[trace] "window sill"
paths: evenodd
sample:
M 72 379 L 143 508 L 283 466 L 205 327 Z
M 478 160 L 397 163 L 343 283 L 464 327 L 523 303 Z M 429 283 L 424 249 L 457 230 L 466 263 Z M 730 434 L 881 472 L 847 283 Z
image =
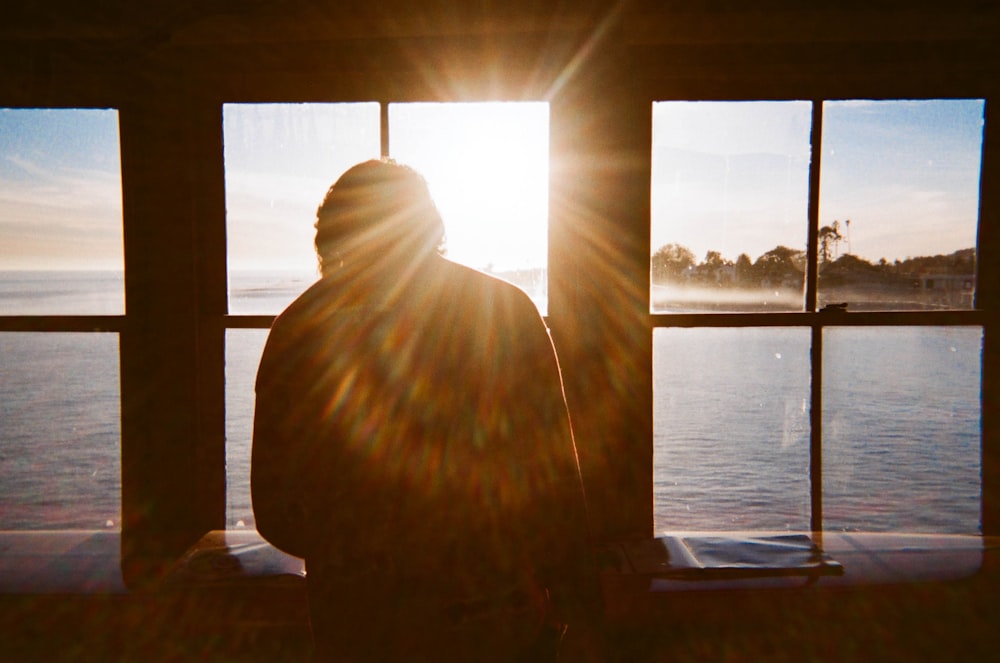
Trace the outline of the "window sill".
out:
M 701 660 L 724 660 L 733 650 L 747 654 L 738 660 L 770 659 L 776 651 L 791 655 L 773 660 L 857 660 L 858 651 L 874 652 L 863 659 L 905 661 L 935 650 L 948 659 L 958 633 L 969 660 L 981 660 L 1000 645 L 995 631 L 1000 537 L 825 533 L 821 549 L 836 566 L 832 569 L 784 568 L 755 553 L 724 568 L 716 547 L 712 566 L 678 548 L 698 537 L 722 538 L 746 552 L 745 543 L 765 536 L 765 532 L 679 534 L 606 546 L 599 552 L 610 643 L 627 660 L 661 660 L 694 650 Z M 154 593 L 129 594 L 121 578 L 118 532 L 0 532 L 0 631 L 27 660 L 40 660 L 71 645 L 109 654 L 163 652 L 166 660 L 204 659 L 209 650 L 228 660 L 259 660 L 264 651 L 275 660 L 298 659 L 308 652 L 309 635 L 303 561 L 272 548 L 254 530 L 210 531 L 180 558 Z
M 752 564 L 742 565 L 738 558 L 727 568 L 702 569 L 682 551 L 684 540 L 712 536 L 743 542 L 789 535 L 784 532 L 673 533 L 651 540 L 618 544 L 606 548 L 601 560 L 607 622 L 612 628 L 661 630 L 666 625 L 686 625 L 698 632 L 708 624 L 748 633 L 801 637 L 823 622 L 829 632 L 822 641 L 835 648 L 858 635 L 860 614 L 882 622 L 882 627 L 903 650 L 904 634 L 914 629 L 970 629 L 976 639 L 993 630 L 974 625 L 996 618 L 992 599 L 1000 585 L 1000 537 L 921 534 L 846 533 L 803 534 L 820 546 L 824 555 L 838 565 L 832 570 L 757 568 L 760 556 L 750 555 Z
M 61 530 L 57 531 L 0 531 L 0 595 L 33 594 L 127 594 L 120 566 L 120 533 L 116 531 Z
M 958 581 L 974 577 L 1000 558 L 1000 537 L 952 535 L 857 533 L 791 534 L 784 532 L 688 532 L 665 535 L 652 539 L 603 546 L 600 557 L 603 577 L 607 586 L 642 586 L 644 593 L 660 593 L 717 590 L 812 587 L 844 587 Z M 120 571 L 120 533 L 110 531 L 0 531 L 0 594 L 45 593 L 92 594 L 128 593 Z M 161 585 L 164 592 L 186 588 L 266 587 L 304 592 L 304 562 L 276 550 L 254 530 L 218 530 L 207 533 L 178 561 Z M 821 549 L 825 563 L 818 566 L 769 564 L 766 545 L 780 553 L 782 547 L 797 546 L 803 541 L 811 541 Z M 716 541 L 738 545 L 704 563 L 690 542 Z
M 954 581 L 972 577 L 982 569 L 986 555 L 1000 555 L 1000 538 L 963 535 L 863 533 L 802 533 L 749 531 L 745 532 L 693 532 L 673 533 L 652 539 L 612 545 L 604 549 L 605 569 L 620 577 L 641 577 L 649 582 L 649 591 L 658 592 L 691 590 L 775 587 L 818 586 L 840 587 L 925 582 Z

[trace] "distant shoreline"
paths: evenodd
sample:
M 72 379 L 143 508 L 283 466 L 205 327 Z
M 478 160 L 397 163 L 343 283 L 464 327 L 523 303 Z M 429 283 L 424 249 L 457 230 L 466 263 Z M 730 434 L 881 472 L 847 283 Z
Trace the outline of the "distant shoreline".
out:
M 752 288 L 733 286 L 706 287 L 659 283 L 653 284 L 651 302 L 654 311 L 675 313 L 724 312 L 799 312 L 804 310 L 805 300 L 804 290 L 785 288 Z M 846 311 L 859 310 L 867 311 L 894 310 L 944 310 L 973 308 L 973 290 L 930 290 L 905 286 L 879 284 L 823 287 L 822 283 L 818 295 L 818 308 L 831 304 L 846 304 Z

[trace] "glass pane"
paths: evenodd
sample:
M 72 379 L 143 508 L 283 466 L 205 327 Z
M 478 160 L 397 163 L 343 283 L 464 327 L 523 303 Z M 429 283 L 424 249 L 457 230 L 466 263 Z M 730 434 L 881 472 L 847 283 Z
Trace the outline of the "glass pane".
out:
M 824 528 L 829 530 L 980 533 L 981 464 L 980 455 L 980 390 L 982 329 L 977 327 L 894 327 L 890 328 L 827 328 L 824 332 L 823 470 Z
M 253 528 L 253 517 L 250 496 L 250 464 L 254 406 L 255 402 L 254 387 L 257 369 L 268 333 L 267 329 L 228 329 L 226 333 L 226 390 L 225 394 L 226 420 L 227 514 L 227 528 Z
M 118 335 L 109 333 L 13 333 L 0 333 L 0 466 L 0 530 L 51 529 L 99 529 L 120 527 L 120 427 Z
M 809 466 L 809 330 L 796 328 L 738 328 L 682 329 L 654 329 L 654 513 L 656 530 L 728 530 L 747 529 L 808 530 L 810 525 Z
M 250 104 L 224 104 L 223 110 L 230 314 L 277 314 L 319 276 L 314 247 L 315 213 L 329 187 L 346 169 L 362 161 L 380 157 L 380 105 L 372 103 Z
M 819 304 L 847 303 L 849 310 L 971 308 L 973 304 L 984 113 L 983 100 L 926 100 L 918 101 L 840 101 L 824 103 L 823 142 L 820 206 L 820 273 Z
M 547 308 L 548 166 L 549 159 L 548 104 L 541 102 L 497 102 L 489 103 L 395 103 L 389 105 L 390 155 L 416 169 L 426 178 L 445 223 L 447 256 L 451 259 L 509 280 L 525 290 L 544 314 Z
M 810 147 L 811 103 L 802 101 L 704 102 L 654 102 L 651 195 L 651 308 L 654 312 L 803 310 Z
M 124 311 L 122 207 L 118 117 L 117 111 L 108 109 L 18 109 L 0 108 L 0 315 L 121 315 Z

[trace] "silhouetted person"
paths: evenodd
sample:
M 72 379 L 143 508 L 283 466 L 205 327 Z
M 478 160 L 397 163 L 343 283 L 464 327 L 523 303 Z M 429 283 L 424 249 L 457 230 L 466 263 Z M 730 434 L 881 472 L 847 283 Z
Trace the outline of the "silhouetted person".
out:
M 587 633 L 600 612 L 600 592 L 588 542 L 583 491 L 556 356 L 543 320 L 528 296 L 514 286 L 449 261 L 440 255 L 444 226 L 420 174 L 385 159 L 353 166 L 331 187 L 317 213 L 316 242 L 323 277 L 285 310 L 272 327 L 258 372 L 252 460 L 252 496 L 257 529 L 276 547 L 305 559 L 313 634 L 321 660 L 524 660 L 549 648 L 550 659 L 563 625 L 569 624 L 566 640 Z

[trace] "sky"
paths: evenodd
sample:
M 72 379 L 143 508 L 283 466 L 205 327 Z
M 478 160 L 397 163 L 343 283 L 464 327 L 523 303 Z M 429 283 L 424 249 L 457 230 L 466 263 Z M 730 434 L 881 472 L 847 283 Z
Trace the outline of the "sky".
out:
M 122 269 L 122 254 L 120 161 L 117 111 L 105 109 L 0 109 L 0 269 Z
M 376 102 L 346 104 L 226 104 L 223 108 L 223 117 L 228 256 L 230 269 L 284 269 L 308 271 L 315 268 L 316 260 L 313 245 L 315 212 L 330 185 L 347 169 L 358 162 L 378 157 L 380 152 L 379 106 Z
M 838 254 L 849 252 L 874 262 L 950 252 L 975 246 L 984 106 L 981 100 L 925 100 L 921 101 L 836 101 L 824 102 L 820 191 L 820 227 L 839 221 L 843 241 L 836 247 Z M 652 211 L 651 236 L 653 251 L 666 243 L 684 244 L 700 261 L 710 249 L 734 261 L 742 252 L 755 259 L 778 244 L 805 250 L 807 233 L 808 178 L 810 158 L 811 103 L 802 101 L 773 102 L 661 102 L 653 105 Z
M 844 239 L 836 248 L 874 261 L 949 252 L 975 245 L 984 103 L 980 100 L 838 101 L 824 103 L 820 225 L 840 221 Z M 689 247 L 699 260 L 711 249 L 732 260 L 744 252 L 754 259 L 779 244 L 805 249 L 811 104 L 803 101 L 780 102 L 662 102 L 653 104 L 651 243 L 653 250 L 671 241 Z M 424 173 L 446 223 L 449 257 L 476 267 L 500 270 L 544 266 L 547 248 L 549 107 L 544 102 L 390 104 L 390 155 Z M 120 269 L 122 263 L 121 196 L 117 112 L 104 109 L 0 109 L 0 269 Z M 380 155 L 379 106 L 374 102 L 343 104 L 226 104 L 223 108 L 228 243 L 230 269 L 314 269 L 312 238 L 315 209 L 329 185 L 350 165 Z

